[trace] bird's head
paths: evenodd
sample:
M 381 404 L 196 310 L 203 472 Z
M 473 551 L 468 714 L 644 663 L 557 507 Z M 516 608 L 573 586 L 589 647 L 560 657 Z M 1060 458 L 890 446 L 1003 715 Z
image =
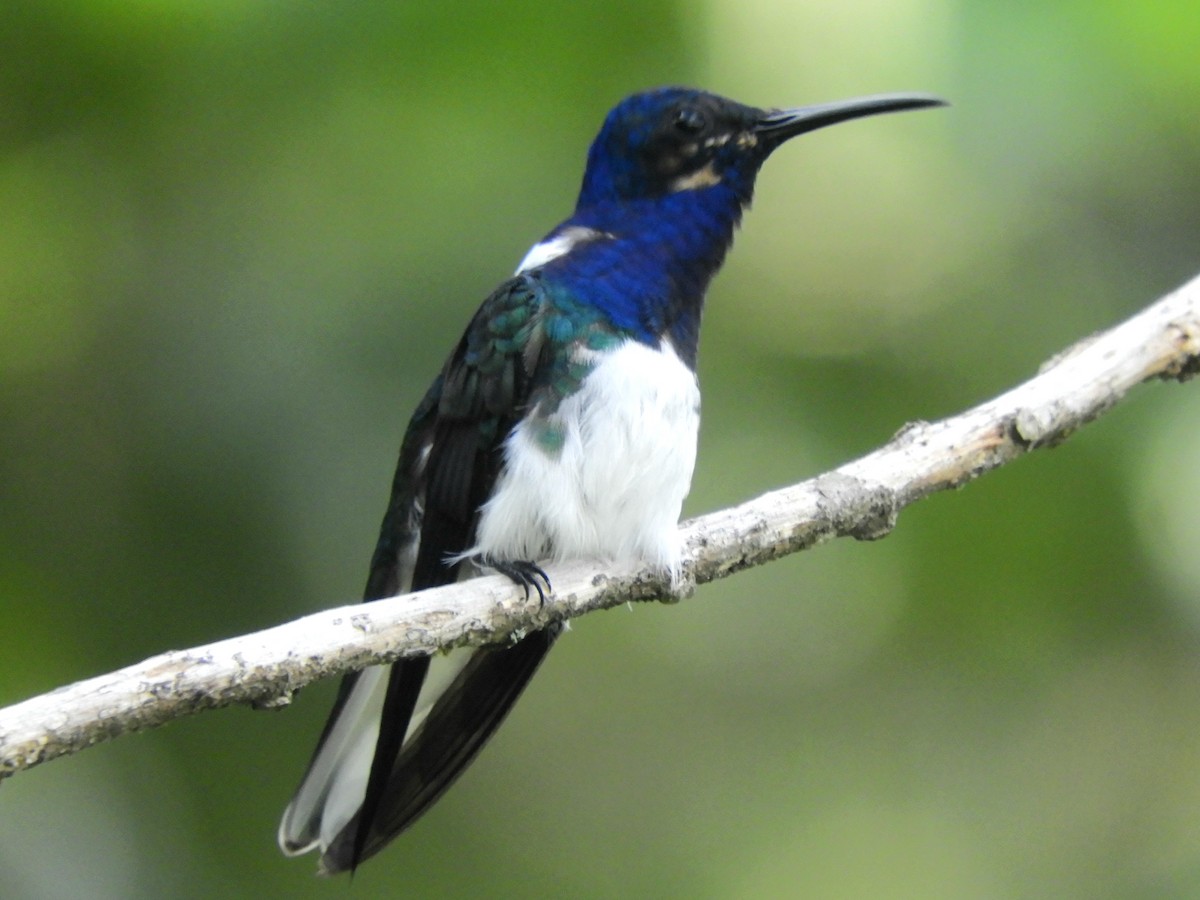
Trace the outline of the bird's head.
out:
M 925 95 L 903 94 L 878 96 L 783 110 L 766 110 L 747 106 L 701 90 L 669 87 L 628 96 L 611 111 L 591 147 L 577 210 L 600 203 L 649 199 L 683 191 L 697 191 L 723 184 L 743 204 L 749 201 L 758 170 L 770 153 L 789 138 L 832 124 L 874 114 L 942 105 L 944 101 Z

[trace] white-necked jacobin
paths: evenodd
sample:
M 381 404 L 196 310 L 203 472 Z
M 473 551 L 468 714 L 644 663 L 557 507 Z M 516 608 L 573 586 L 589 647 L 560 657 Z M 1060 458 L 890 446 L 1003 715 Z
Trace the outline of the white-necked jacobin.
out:
M 908 94 L 877 96 L 793 109 L 763 111 L 694 89 L 664 88 L 633 95 L 612 109 L 592 145 L 574 213 L 532 248 L 513 275 L 486 299 L 418 407 L 407 429 L 365 592 L 367 601 L 453 582 L 490 567 L 539 592 L 550 587 L 537 561 L 590 557 L 643 560 L 675 576 L 682 558 L 677 526 L 695 462 L 700 400 L 695 367 L 704 294 L 726 253 L 764 160 L 787 139 L 829 125 L 873 114 L 943 105 L 939 98 Z M 474 648 L 367 669 L 346 676 L 302 783 L 284 814 L 279 833 L 280 846 L 289 856 L 319 848 L 324 873 L 352 870 L 411 825 L 463 771 L 501 722 L 561 631 L 554 625 L 506 646 Z

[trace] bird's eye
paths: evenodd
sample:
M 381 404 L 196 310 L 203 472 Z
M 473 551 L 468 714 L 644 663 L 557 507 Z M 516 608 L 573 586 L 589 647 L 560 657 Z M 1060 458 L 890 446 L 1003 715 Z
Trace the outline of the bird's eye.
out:
M 704 114 L 695 108 L 685 107 L 677 112 L 673 123 L 675 128 L 684 134 L 695 135 L 703 131 L 707 124 Z

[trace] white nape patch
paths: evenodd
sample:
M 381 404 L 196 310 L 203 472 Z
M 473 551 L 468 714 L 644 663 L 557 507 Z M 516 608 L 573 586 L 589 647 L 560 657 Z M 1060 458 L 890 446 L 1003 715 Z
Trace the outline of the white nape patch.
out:
M 526 422 L 516 427 L 505 442 L 505 464 L 491 499 L 483 506 L 473 553 L 493 554 L 499 558 L 529 560 L 590 556 L 648 561 L 677 576 L 681 554 L 677 526 L 683 501 L 689 491 L 696 453 L 700 397 L 696 376 L 679 358 L 671 344 L 664 340 L 657 349 L 632 340 L 602 355 L 578 392 L 564 400 L 552 419 L 565 433 L 561 451 L 547 452 Z
M 517 275 L 542 266 L 568 253 L 578 244 L 609 236 L 602 232 L 579 226 L 571 226 L 549 239 L 534 245 L 528 252 L 515 271 Z

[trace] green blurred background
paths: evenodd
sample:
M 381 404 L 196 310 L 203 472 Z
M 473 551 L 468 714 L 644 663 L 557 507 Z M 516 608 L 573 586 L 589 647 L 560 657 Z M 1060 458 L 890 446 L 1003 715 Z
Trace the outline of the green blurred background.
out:
M 0 50 L 0 704 L 174 649 L 264 627 L 358 596 L 406 418 L 477 303 L 572 205 L 587 145 L 607 109 L 626 92 L 664 83 L 697 84 L 758 105 L 793 105 L 898 89 L 939 92 L 953 108 L 850 123 L 791 143 L 770 161 L 731 261 L 711 292 L 700 364 L 705 400 L 700 459 L 687 512 L 706 512 L 819 472 L 879 445 L 908 420 L 941 418 L 1008 388 L 1070 342 L 1123 318 L 1197 272 L 1200 210 L 1200 19 L 1193 1 L 1135 2 L 626 2 L 570 4 L 251 2 L 244 0 L 9 0 Z M 309 688 L 286 713 L 220 710 L 51 763 L 0 786 L 0 897 L 18 898 L 494 896 L 597 897 L 1197 897 L 1200 881 L 1200 388 L 1152 385 L 1067 443 L 909 510 L 887 541 L 840 542 L 705 588 L 679 607 L 643 605 L 584 618 L 560 644 L 494 743 L 435 811 L 348 884 L 315 879 L 313 859 L 284 860 L 275 848 L 275 827 L 329 706 L 332 684 Z

